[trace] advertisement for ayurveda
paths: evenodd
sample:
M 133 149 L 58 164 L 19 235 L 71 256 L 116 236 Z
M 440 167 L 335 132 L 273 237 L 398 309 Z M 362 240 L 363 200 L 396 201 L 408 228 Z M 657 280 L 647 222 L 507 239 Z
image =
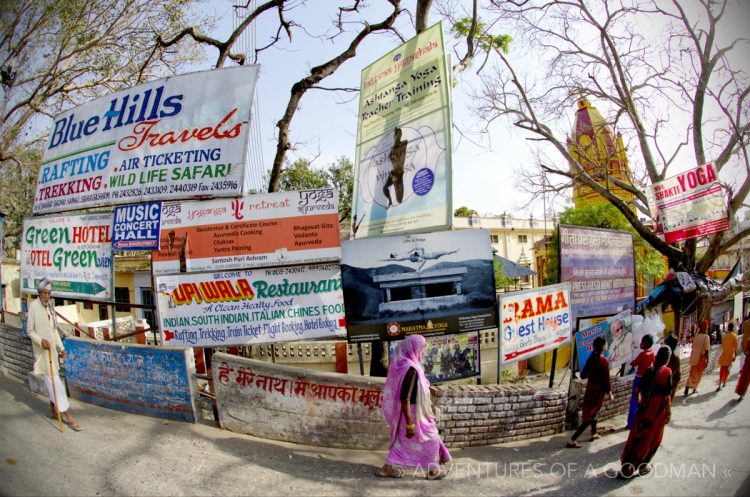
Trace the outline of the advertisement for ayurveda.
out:
M 147 201 L 191 198 L 199 195 L 217 197 L 241 195 L 245 172 L 250 114 L 258 70 L 257 64 L 186 74 L 154 81 L 96 99 L 58 115 L 55 119 L 44 154 L 33 204 L 34 214 L 59 212 L 97 206 L 137 203 Z
M 495 295 L 493 260 L 488 230 L 466 230 L 349 241 L 342 243 L 342 275 L 345 295 L 348 336 L 350 342 L 381 340 L 399 340 L 414 333 L 430 336 L 451 334 L 497 327 L 497 303 Z
M 352 211 L 352 229 L 356 238 L 430 231 L 449 228 L 452 222 L 451 189 L 451 124 L 449 90 L 441 24 L 436 24 L 389 53 L 362 71 L 358 124 L 354 197 Z
M 318 338 L 339 338 L 345 336 L 346 328 L 339 264 L 322 264 L 318 265 L 269 268 L 244 271 L 157 276 L 158 304 L 162 342 L 165 346 L 189 346 L 204 347 L 257 344 Z
M 52 293 L 56 297 L 111 299 L 113 289 L 113 266 L 111 236 L 112 212 L 98 213 L 29 218 L 25 219 L 21 247 L 21 292 L 36 294 L 38 281 L 45 277 L 53 281 Z
M 338 195 L 336 190 L 329 188 L 261 194 L 229 199 L 218 199 L 164 204 L 161 216 L 161 248 L 152 255 L 154 275 L 182 272 L 197 272 L 337 261 L 341 258 L 340 237 L 338 218 Z
M 572 325 L 570 305 L 570 284 L 564 283 L 510 294 L 502 294 L 500 301 L 501 336 L 500 361 L 505 364 L 527 359 L 570 342 Z

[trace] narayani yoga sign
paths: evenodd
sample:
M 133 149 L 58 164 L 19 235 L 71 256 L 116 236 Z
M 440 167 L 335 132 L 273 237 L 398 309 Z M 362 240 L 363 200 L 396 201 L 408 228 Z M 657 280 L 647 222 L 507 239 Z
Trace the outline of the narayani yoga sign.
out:
M 247 161 L 250 112 L 259 66 L 251 65 L 188 74 L 158 80 L 104 96 L 58 115 L 55 119 L 44 154 L 33 205 L 33 213 L 51 213 L 97 206 L 136 203 L 144 200 L 181 199 L 202 196 L 219 197 L 241 195 Z

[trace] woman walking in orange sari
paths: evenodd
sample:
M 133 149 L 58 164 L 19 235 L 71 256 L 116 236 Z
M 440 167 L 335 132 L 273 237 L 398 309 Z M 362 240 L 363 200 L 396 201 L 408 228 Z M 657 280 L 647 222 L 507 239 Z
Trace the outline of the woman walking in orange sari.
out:
M 650 462 L 658 449 L 662 440 L 665 425 L 669 422 L 671 415 L 671 402 L 672 372 L 667 366 L 671 353 L 669 347 L 665 346 L 659 349 L 653 367 L 649 368 L 641 379 L 638 389 L 639 405 L 635 420 L 620 458 L 623 466 L 617 477 L 626 479 L 636 475 L 645 475 L 651 471 Z

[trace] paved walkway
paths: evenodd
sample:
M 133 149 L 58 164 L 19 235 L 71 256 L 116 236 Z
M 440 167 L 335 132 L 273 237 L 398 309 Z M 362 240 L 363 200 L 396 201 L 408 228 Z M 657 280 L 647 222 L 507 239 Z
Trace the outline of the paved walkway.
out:
M 207 423 L 189 424 L 133 415 L 72 401 L 73 411 L 85 431 L 58 433 L 57 422 L 48 417 L 48 402 L 14 380 L 0 376 L 0 495 L 383 495 L 392 496 L 431 495 L 701 495 L 750 495 L 750 398 L 739 404 L 733 392 L 738 367 L 736 363 L 730 381 L 732 387 L 715 394 L 716 373 L 705 376 L 698 394 L 684 399 L 680 393 L 651 475 L 624 482 L 611 478 L 619 468 L 618 458 L 627 435 L 623 417 L 601 423 L 613 430 L 596 442 L 585 442 L 582 449 L 564 449 L 569 432 L 536 440 L 452 451 L 454 459 L 451 475 L 443 481 L 429 481 L 410 475 L 402 479 L 379 479 L 372 474 L 385 458 L 385 452 L 329 449 L 269 441 L 222 430 Z

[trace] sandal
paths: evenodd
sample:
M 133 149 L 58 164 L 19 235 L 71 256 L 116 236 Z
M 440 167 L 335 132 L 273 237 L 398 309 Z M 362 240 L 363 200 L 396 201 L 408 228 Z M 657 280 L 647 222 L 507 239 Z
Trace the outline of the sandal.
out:
M 75 421 L 73 420 L 63 420 L 63 422 L 67 425 L 74 431 L 78 432 L 82 431 L 82 427 Z
M 597 433 L 591 436 L 590 441 L 594 441 L 600 439 L 601 437 L 601 435 Z
M 432 474 L 428 473 L 426 479 L 429 480 L 440 480 L 446 478 L 448 475 L 446 471 L 442 470 L 441 470 L 436 473 L 437 474 Z
M 380 469 L 374 472 L 375 476 L 383 478 L 402 478 L 404 475 L 404 471 L 398 468 L 391 468 L 390 472 L 383 472 L 382 467 Z
M 642 465 L 639 469 L 638 474 L 641 476 L 646 475 L 651 472 L 653 468 L 652 465 L 647 463 L 647 464 Z
M 580 443 L 576 441 L 570 442 L 572 441 L 568 441 L 566 444 L 566 448 L 580 448 L 582 447 Z

